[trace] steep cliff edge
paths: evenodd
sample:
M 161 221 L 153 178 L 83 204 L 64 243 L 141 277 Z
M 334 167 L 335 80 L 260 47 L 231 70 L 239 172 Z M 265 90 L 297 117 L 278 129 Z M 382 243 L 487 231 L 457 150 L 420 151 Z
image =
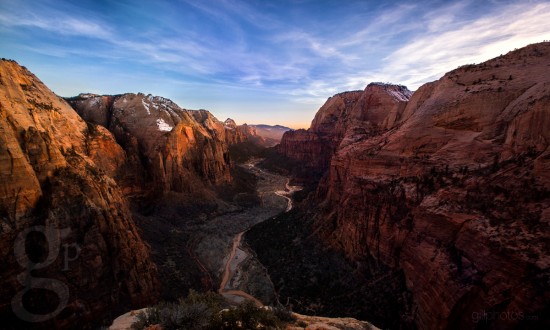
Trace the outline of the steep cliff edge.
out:
M 136 223 L 142 231 L 144 240 L 151 245 L 152 257 L 158 268 L 162 288 L 161 295 L 163 299 L 172 300 L 184 296 L 190 289 L 209 290 L 214 286 L 212 279 L 215 275 L 206 270 L 194 252 L 198 242 L 195 227 L 218 215 L 236 211 L 260 203 L 255 190 L 255 178 L 236 165 L 237 157 L 254 147 L 254 150 L 263 148 L 254 144 L 256 140 L 255 129 L 246 125 L 238 125 L 230 119 L 222 123 L 207 110 L 185 110 L 166 98 L 141 94 L 126 94 L 110 96 L 103 96 L 92 94 L 80 94 L 79 96 L 67 99 L 76 111 L 88 122 L 111 132 L 124 151 L 125 156 L 114 177 L 130 202 L 131 210 Z
M 320 207 L 315 213 L 312 228 L 321 241 L 342 252 L 365 273 L 384 275 L 387 269 L 403 271 L 408 290 L 412 293 L 414 323 L 421 329 L 465 328 L 482 327 L 492 329 L 531 327 L 548 323 L 549 272 L 550 162 L 548 147 L 550 135 L 550 43 L 542 43 L 523 48 L 481 64 L 464 66 L 448 73 L 437 81 L 424 85 L 412 95 L 401 88 L 392 102 L 373 101 L 380 106 L 363 112 L 367 117 L 355 116 L 353 109 L 365 108 L 369 88 L 380 88 L 385 85 L 369 85 L 361 98 L 361 92 L 344 93 L 331 98 L 320 110 L 308 131 L 285 135 L 278 150 L 283 155 L 323 169 L 324 164 L 330 164 L 311 201 Z M 332 148 L 333 152 L 318 156 L 317 151 Z
M 328 168 L 333 154 L 341 145 L 347 145 L 359 140 L 378 134 L 382 131 L 392 127 L 400 117 L 404 110 L 405 105 L 412 93 L 405 86 L 377 83 L 371 83 L 362 91 L 354 91 L 337 94 L 327 100 L 317 113 L 308 130 L 299 130 L 286 132 L 276 150 L 277 154 L 283 156 L 289 163 L 288 167 L 295 167 L 297 163 L 303 171 L 299 173 L 294 170 L 290 171 L 303 179 L 306 173 L 314 180 L 319 178 Z
M 234 121 L 228 119 L 224 124 L 206 110 L 191 110 L 183 109 L 169 99 L 157 96 L 131 93 L 113 96 L 103 96 L 92 94 L 82 94 L 67 100 L 82 117 L 86 121 L 103 126 L 113 133 L 117 141 L 123 148 L 128 156 L 125 169 L 119 172 L 117 178 L 128 194 L 144 194 L 148 192 L 166 192 L 189 193 L 222 185 L 231 181 L 230 167 L 229 146 L 241 144 L 257 137 L 255 130 L 247 125 L 236 125 Z
M 80 96 L 68 99 L 73 108 L 87 121 L 109 129 L 126 152 L 127 156 L 126 168 L 119 173 L 120 184 L 131 194 L 144 194 L 149 191 L 154 193 L 171 191 L 187 193 L 206 185 L 217 185 L 231 181 L 229 169 L 230 164 L 227 147 L 226 130 L 221 122 L 205 110 L 194 111 L 182 109 L 170 100 L 161 97 L 141 94 L 125 94 L 113 96 L 102 96 L 90 94 L 81 94 Z
M 87 125 L 65 101 L 54 94 L 37 78 L 25 68 L 12 61 L 2 60 L 0 67 L 0 255 L 3 261 L 0 270 L 3 283 L 0 293 L 0 313 L 4 328 L 53 328 L 84 327 L 89 323 L 99 321 L 106 313 L 150 303 L 157 295 L 156 267 L 150 261 L 148 248 L 141 240 L 121 192 L 111 175 L 116 172 L 124 154 L 109 132 L 95 125 Z

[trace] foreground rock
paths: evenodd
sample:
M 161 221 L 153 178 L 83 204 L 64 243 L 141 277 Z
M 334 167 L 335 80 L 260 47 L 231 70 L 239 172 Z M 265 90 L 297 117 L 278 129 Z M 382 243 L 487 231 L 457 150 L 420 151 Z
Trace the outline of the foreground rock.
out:
M 379 329 L 369 323 L 350 318 L 331 318 L 314 316 L 310 316 L 293 313 L 292 314 L 296 319 L 292 324 L 288 324 L 285 328 L 287 330 L 297 330 L 301 329 L 312 330 L 375 330 Z M 137 321 L 137 315 L 146 309 L 142 309 L 129 312 L 120 316 L 114 320 L 108 330 L 132 330 L 132 324 Z M 163 327 L 156 325 L 155 328 L 161 330 Z
M 313 330 L 337 330 L 335 329 L 344 330 L 376 330 L 378 328 L 367 322 L 361 321 L 351 318 L 333 318 L 313 316 L 309 316 L 296 313 L 292 313 L 296 318 L 294 325 L 290 325 L 285 329 L 292 330 L 300 329 Z
M 312 229 L 321 241 L 344 254 L 367 274 L 402 271 L 413 300 L 411 320 L 421 329 L 473 328 L 477 325 L 497 329 L 547 324 L 550 258 L 548 251 L 550 208 L 550 66 L 550 42 L 527 47 L 478 65 L 464 66 L 448 73 L 436 82 L 426 84 L 413 94 L 399 86 L 371 84 L 364 91 L 339 94 L 329 99 L 316 116 L 309 130 L 286 133 L 277 151 L 289 161 L 300 161 L 326 175 L 320 182 L 313 201 L 319 206 Z
M 116 170 L 123 152 L 109 132 L 101 127 L 85 123 L 69 105 L 50 91 L 41 81 L 23 67 L 12 61 L 1 60 L 0 67 L 0 248 L 2 285 L 0 289 L 0 313 L 3 328 L 82 328 L 87 324 L 100 321 L 104 315 L 125 308 L 136 307 L 152 302 L 158 294 L 156 269 L 149 259 L 149 250 L 140 238 L 121 190 L 111 176 Z

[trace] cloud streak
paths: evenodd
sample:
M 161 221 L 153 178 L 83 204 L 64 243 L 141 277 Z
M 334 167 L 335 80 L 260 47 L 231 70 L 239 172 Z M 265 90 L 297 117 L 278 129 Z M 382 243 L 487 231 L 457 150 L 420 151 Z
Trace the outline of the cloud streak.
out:
M 469 8 L 463 5 L 453 5 L 425 13 L 423 25 L 428 29 L 418 31 L 411 40 L 397 47 L 383 58 L 379 66 L 373 70 L 360 69 L 354 73 L 349 72 L 331 77 L 332 85 L 323 84 L 323 81 L 315 80 L 298 94 L 310 95 L 315 98 L 322 94 L 328 94 L 334 90 L 333 86 L 338 86 L 338 90 L 360 89 L 372 81 L 382 81 L 403 84 L 412 89 L 417 89 L 421 84 L 437 79 L 447 72 L 461 65 L 484 61 L 528 44 L 550 39 L 550 3 L 520 3 L 498 8 L 498 13 L 489 13 L 471 20 L 459 21 L 457 17 Z
M 309 117 L 327 97 L 344 90 L 361 89 L 371 81 L 384 81 L 404 84 L 413 89 L 460 65 L 483 61 L 518 47 L 550 38 L 550 3 L 539 1 L 509 1 L 492 3 L 472 0 L 450 3 L 439 0 L 432 0 L 429 5 L 404 2 L 350 1 L 345 6 L 338 2 L 298 1 L 256 2 L 232 0 L 206 1 L 180 0 L 176 2 L 159 0 L 153 4 L 143 1 L 122 2 L 119 7 L 99 8 L 94 1 L 88 2 L 53 1 L 45 2 L 4 0 L 0 5 L 0 30 L 8 39 L 0 48 L 4 52 L 25 56 L 31 53 L 60 59 L 75 66 L 102 66 L 112 74 L 127 77 L 138 70 L 145 87 L 150 80 L 158 84 L 162 75 L 169 85 L 182 86 L 194 84 L 228 92 L 220 96 L 247 102 L 247 97 L 281 102 L 279 108 L 301 105 L 309 110 L 303 114 Z M 101 89 L 101 81 L 90 80 L 91 89 Z M 239 105 L 227 99 L 227 106 L 237 109 Z M 208 107 L 212 100 L 204 98 L 204 107 Z M 164 96 L 179 98 L 181 94 Z

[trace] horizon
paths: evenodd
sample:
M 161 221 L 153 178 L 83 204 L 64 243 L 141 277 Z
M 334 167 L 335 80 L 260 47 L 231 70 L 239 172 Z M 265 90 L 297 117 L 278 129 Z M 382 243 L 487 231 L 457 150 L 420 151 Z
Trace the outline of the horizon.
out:
M 339 92 L 364 89 L 371 82 L 379 81 L 403 85 L 413 91 L 426 82 L 437 80 L 445 73 L 465 64 L 479 63 L 524 46 L 550 39 L 550 3 L 546 1 L 467 1 L 451 2 L 434 0 L 413 4 L 406 1 L 349 1 L 344 5 L 337 1 L 290 0 L 277 2 L 224 0 L 220 1 L 120 1 L 27 1 L 8 0 L 0 2 L 1 57 L 11 58 L 25 66 L 58 95 L 68 97 L 84 93 L 106 94 L 141 93 L 167 97 L 184 109 L 206 109 L 220 120 L 232 117 L 237 123 L 280 125 L 295 129 L 308 128 L 316 112 L 328 98 Z

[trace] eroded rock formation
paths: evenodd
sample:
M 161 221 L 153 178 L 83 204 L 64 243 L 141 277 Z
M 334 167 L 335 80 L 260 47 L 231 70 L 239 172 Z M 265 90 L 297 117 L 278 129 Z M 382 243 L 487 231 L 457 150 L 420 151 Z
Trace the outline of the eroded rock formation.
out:
M 117 174 L 121 183 L 130 193 L 163 192 L 173 191 L 187 193 L 209 185 L 219 185 L 231 181 L 228 146 L 244 142 L 256 133 L 246 125 L 237 126 L 233 121 L 222 123 L 206 110 L 186 110 L 169 100 L 161 97 L 141 94 L 126 94 L 114 96 L 102 96 L 91 94 L 82 94 L 77 97 L 68 99 L 70 103 L 85 120 L 102 126 L 109 129 L 126 152 L 127 159 L 126 167 Z
M 86 124 L 68 104 L 49 90 L 43 83 L 25 68 L 12 61 L 2 60 L 0 64 L 0 249 L 2 286 L 0 290 L 0 312 L 3 328 L 35 328 L 82 327 L 91 322 L 98 322 L 107 313 L 151 303 L 158 295 L 156 268 L 149 259 L 149 249 L 140 238 L 120 189 L 112 177 L 124 158 L 124 153 L 107 130 L 92 124 Z
M 413 320 L 420 329 L 469 328 L 481 326 L 493 329 L 511 328 L 520 325 L 527 327 L 548 322 L 549 268 L 550 174 L 550 43 L 541 43 L 517 50 L 481 64 L 464 66 L 448 73 L 437 81 L 422 86 L 413 94 L 398 86 L 371 84 L 362 92 L 343 93 L 330 98 L 317 114 L 309 130 L 286 133 L 278 150 L 284 156 L 327 171 L 312 200 L 319 206 L 313 230 L 323 242 L 346 254 L 347 258 L 375 272 L 385 268 L 402 270 L 413 299 Z

